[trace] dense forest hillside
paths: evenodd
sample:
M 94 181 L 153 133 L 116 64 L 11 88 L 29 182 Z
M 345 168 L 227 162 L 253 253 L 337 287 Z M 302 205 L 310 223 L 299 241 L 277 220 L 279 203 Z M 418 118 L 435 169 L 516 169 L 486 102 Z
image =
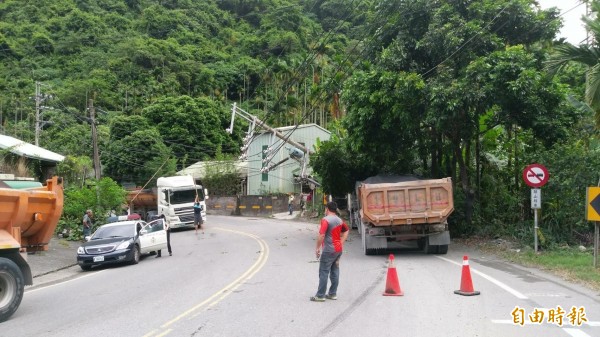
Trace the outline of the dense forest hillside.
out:
M 231 101 L 237 101 L 249 110 L 257 110 L 275 126 L 288 125 L 300 121 L 328 123 L 328 96 L 322 96 L 318 87 L 330 58 L 344 51 L 353 23 L 353 14 L 331 10 L 336 2 L 264 1 L 66 1 L 29 2 L 7 1 L 0 4 L 0 73 L 4 79 L 0 85 L 0 107 L 4 132 L 34 142 L 36 81 L 40 83 L 38 91 L 43 108 L 40 119 L 43 129 L 39 137 L 39 144 L 58 152 L 74 156 L 91 156 L 91 148 L 80 144 L 89 144 L 89 105 L 95 106 L 100 132 L 100 142 L 106 173 L 118 179 L 128 177 L 143 181 L 149 170 L 143 172 L 115 167 L 120 162 L 143 163 L 155 156 L 157 164 L 172 154 L 179 159 L 176 165 L 180 167 L 195 161 L 214 157 L 217 151 L 234 154 L 239 151 L 240 132 L 232 138 L 225 133 Z M 136 158 L 127 156 L 123 144 L 128 144 L 127 149 L 137 148 Z M 137 146 L 130 141 L 141 138 L 154 143 Z M 337 19 L 335 15 L 342 15 L 348 21 Z M 310 110 L 310 117 L 303 113 Z
M 27 2 L 11 0 L 0 3 L 0 113 L 2 132 L 40 145 L 68 156 L 60 168 L 69 182 L 90 171 L 92 152 L 91 122 L 97 127 L 103 175 L 119 182 L 142 184 L 156 174 L 169 174 L 196 161 L 238 156 L 244 128 L 237 124 L 232 136 L 227 132 L 232 102 L 276 126 L 316 123 L 333 131 L 332 140 L 321 144 L 311 162 L 327 194 L 345 195 L 356 181 L 378 173 L 416 174 L 425 177 L 452 177 L 455 184 L 456 211 L 451 220 L 454 234 L 490 233 L 528 239 L 532 236 L 529 190 L 520 177 L 524 166 L 539 161 L 548 167 L 552 178 L 544 189 L 543 237 L 552 242 L 585 240 L 591 228 L 581 215 L 586 186 L 597 184 L 600 161 L 594 118 L 596 109 L 585 96 L 585 66 L 576 62 L 561 63 L 554 55 L 571 47 L 554 39 L 562 21 L 557 9 L 541 10 L 534 0 L 365 1 L 353 0 L 109 0 L 105 1 L 65 0 Z

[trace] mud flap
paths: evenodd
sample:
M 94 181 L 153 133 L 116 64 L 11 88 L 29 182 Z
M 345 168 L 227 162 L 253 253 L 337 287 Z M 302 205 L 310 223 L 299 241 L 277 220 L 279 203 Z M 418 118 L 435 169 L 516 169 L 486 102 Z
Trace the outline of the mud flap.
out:
M 450 238 L 449 231 L 444 231 L 444 232 L 433 234 L 429 236 L 428 237 L 429 241 L 429 245 L 446 245 L 450 244 Z
M 385 237 L 378 237 L 369 235 L 365 235 L 366 243 L 365 241 L 367 249 L 387 249 L 388 245 L 387 244 L 387 238 Z

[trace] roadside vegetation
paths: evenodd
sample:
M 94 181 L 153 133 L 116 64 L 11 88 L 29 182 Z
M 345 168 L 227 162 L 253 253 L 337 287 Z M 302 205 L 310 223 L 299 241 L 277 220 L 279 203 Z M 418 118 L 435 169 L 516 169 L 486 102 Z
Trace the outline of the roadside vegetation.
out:
M 538 253 L 535 253 L 532 242 L 527 243 L 510 240 L 475 237 L 454 240 L 461 244 L 475 248 L 502 258 L 508 261 L 525 266 L 539 269 L 571 282 L 577 283 L 594 290 L 600 292 L 600 268 L 593 267 L 593 251 L 590 247 L 562 245 L 539 249 Z

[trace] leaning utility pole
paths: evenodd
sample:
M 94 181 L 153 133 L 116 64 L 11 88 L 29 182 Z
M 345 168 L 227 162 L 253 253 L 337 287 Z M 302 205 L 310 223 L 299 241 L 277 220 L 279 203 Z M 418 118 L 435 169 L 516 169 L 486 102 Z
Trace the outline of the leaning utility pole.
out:
M 97 138 L 97 134 L 95 118 L 95 109 L 93 105 L 93 99 L 89 99 L 89 106 L 88 108 L 90 112 L 91 129 L 92 133 L 93 153 L 93 158 L 95 174 L 95 177 L 98 181 L 100 178 L 100 164 L 98 147 Z
M 233 126 L 236 113 L 247 121 L 251 123 L 252 127 L 256 125 L 261 127 L 270 132 L 283 141 L 299 149 L 304 153 L 309 154 L 313 154 L 313 151 L 307 148 L 303 145 L 292 140 L 281 132 L 271 127 L 261 120 L 245 111 L 239 108 L 235 102 L 234 102 L 232 110 L 232 114 L 230 127 L 225 130 L 228 132 L 233 134 Z
M 283 142 L 293 146 L 298 150 L 290 150 L 290 158 L 294 159 L 300 162 L 302 166 L 300 176 L 301 181 L 318 186 L 321 184 L 307 175 L 306 170 L 309 155 L 315 153 L 305 146 L 297 142 L 290 139 L 291 131 L 290 134 L 286 135 L 276 129 L 271 127 L 257 117 L 239 108 L 235 102 L 233 103 L 230 127 L 225 130 L 232 135 L 235 117 L 237 115 L 249 122 L 249 128 L 247 135 L 244 139 L 244 144 L 241 149 L 242 153 L 242 157 L 246 157 L 245 151 L 247 151 L 249 144 L 252 140 L 252 135 L 255 127 L 258 126 L 270 132 L 277 137 Z M 269 163 L 273 157 L 273 154 L 269 154 L 263 161 L 263 167 L 260 172 L 267 172 L 271 170 L 289 159 L 288 157 L 273 165 L 269 165 Z M 272 150 L 269 146 L 265 153 L 269 152 Z

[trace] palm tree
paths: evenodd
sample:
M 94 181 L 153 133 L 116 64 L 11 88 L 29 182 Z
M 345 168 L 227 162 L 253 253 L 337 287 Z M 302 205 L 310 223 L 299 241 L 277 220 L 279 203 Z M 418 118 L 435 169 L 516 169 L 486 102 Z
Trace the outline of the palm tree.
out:
M 561 45 L 555 48 L 555 52 L 547 62 L 545 66 L 546 70 L 552 74 L 556 74 L 570 62 L 576 62 L 588 67 L 588 71 L 586 75 L 586 80 L 585 101 L 595 113 L 596 128 L 600 128 L 600 18 L 597 16 L 600 11 L 600 1 L 596 0 L 592 0 L 590 4 L 592 12 L 597 14 L 583 19 L 589 34 L 593 39 L 592 44 L 584 44 L 577 46 L 567 43 Z

